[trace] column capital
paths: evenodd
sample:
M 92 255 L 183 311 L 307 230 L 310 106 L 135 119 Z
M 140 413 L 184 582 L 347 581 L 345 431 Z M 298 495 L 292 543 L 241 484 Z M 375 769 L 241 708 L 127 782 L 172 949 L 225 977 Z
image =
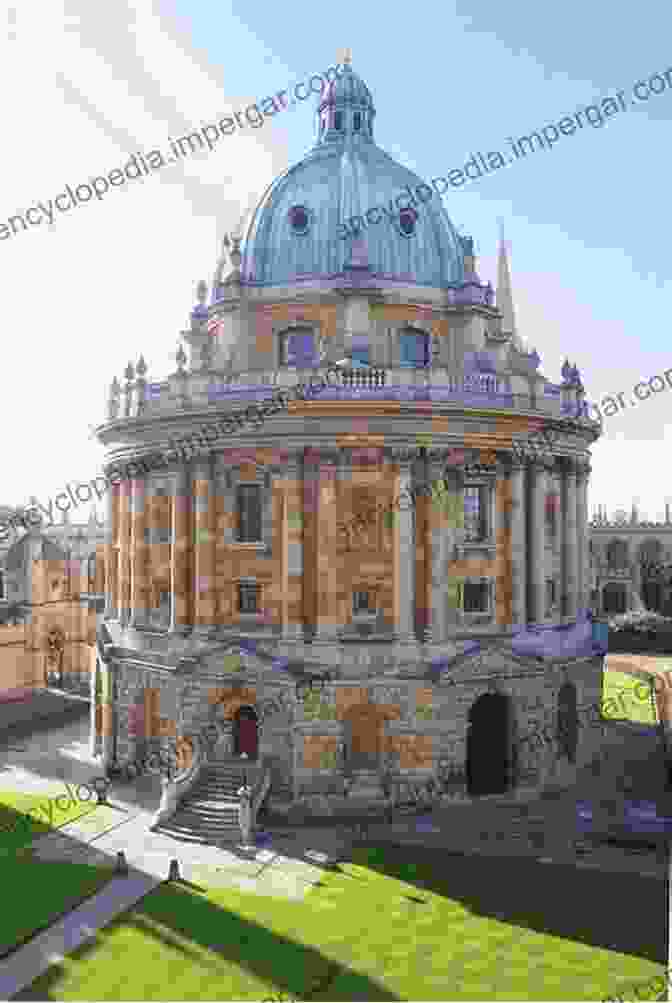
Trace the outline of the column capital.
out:
M 415 446 L 397 445 L 384 448 L 391 461 L 397 463 L 410 464 L 416 461 L 420 457 L 419 447 Z
M 342 457 L 342 450 L 334 446 L 316 447 L 310 446 L 303 449 L 303 462 L 311 466 L 336 465 Z
M 575 460 L 576 474 L 577 478 L 581 480 L 585 480 L 589 479 L 592 469 L 589 458 L 580 457 Z

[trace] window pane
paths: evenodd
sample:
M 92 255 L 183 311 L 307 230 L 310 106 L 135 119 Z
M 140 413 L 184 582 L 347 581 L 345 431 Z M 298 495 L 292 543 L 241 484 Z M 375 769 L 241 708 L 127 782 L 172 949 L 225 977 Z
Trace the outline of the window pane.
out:
M 261 540 L 261 489 L 259 485 L 239 485 L 238 490 L 238 516 L 239 534 L 238 538 L 240 542 L 256 542 Z
M 421 367 L 427 364 L 428 360 L 428 338 L 423 334 L 419 334 L 406 332 L 400 336 L 400 362 L 402 366 L 415 367 Z
M 471 486 L 464 489 L 464 509 L 465 539 L 472 542 L 485 539 L 487 535 L 486 512 L 486 493 L 487 489 L 483 486 Z
M 369 593 L 364 591 L 358 591 L 353 593 L 353 610 L 355 613 L 360 612 L 365 612 L 370 610 Z
M 487 612 L 488 608 L 488 598 L 489 586 L 487 582 L 467 582 L 464 586 L 464 612 Z
M 301 331 L 287 335 L 287 365 L 294 366 L 298 368 L 310 368 L 314 363 L 315 350 L 314 347 L 314 336 L 312 332 Z
M 256 583 L 240 583 L 239 588 L 239 608 L 241 613 L 254 613 L 258 612 L 258 587 Z

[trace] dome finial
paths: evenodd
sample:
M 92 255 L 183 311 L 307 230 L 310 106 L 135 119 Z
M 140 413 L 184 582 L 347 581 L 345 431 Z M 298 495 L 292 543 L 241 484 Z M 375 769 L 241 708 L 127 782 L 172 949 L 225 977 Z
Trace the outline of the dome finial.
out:
M 352 63 L 352 53 L 350 48 L 345 48 L 340 50 L 337 57 L 337 61 L 346 65 L 350 66 Z

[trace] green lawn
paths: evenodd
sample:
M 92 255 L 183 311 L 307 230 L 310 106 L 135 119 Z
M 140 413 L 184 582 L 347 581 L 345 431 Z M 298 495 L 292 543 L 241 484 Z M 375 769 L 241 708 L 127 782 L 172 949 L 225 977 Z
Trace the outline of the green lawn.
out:
M 607 719 L 631 721 L 640 724 L 649 724 L 653 726 L 657 724 L 657 714 L 652 696 L 653 680 L 646 680 L 621 671 L 605 669 L 603 673 L 602 702 L 601 708 L 603 716 Z
M 261 1000 L 298 998 L 313 1000 L 602 1000 L 636 984 L 648 983 L 665 972 L 666 885 L 628 875 L 615 875 L 540 864 L 531 860 L 461 857 L 424 849 L 421 864 L 410 863 L 412 850 L 397 847 L 361 848 L 355 851 L 355 864 L 343 864 L 340 872 L 326 872 L 304 901 L 273 899 L 227 889 L 207 889 L 185 883 L 163 885 L 81 949 L 34 982 L 17 1000 Z
M 56 828 L 63 826 L 95 810 L 95 802 L 75 802 L 66 794 L 64 785 L 62 798 L 40 794 L 29 794 L 12 791 L 0 791 L 0 853 L 12 852 L 22 847 L 28 846 L 36 837 Z
M 51 809 L 45 795 L 30 795 L 13 792 L 1 792 L 0 797 L 0 899 L 0 957 L 4 956 L 15 946 L 52 922 L 101 888 L 111 877 L 113 868 L 73 863 L 34 860 L 29 846 L 35 837 L 92 811 L 94 807 L 82 803 L 59 810 L 57 806 Z M 49 826 L 48 817 L 55 825 Z

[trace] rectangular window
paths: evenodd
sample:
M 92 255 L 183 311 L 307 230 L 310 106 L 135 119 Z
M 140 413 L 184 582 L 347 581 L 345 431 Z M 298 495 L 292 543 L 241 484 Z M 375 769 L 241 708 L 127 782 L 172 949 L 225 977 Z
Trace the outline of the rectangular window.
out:
M 253 614 L 259 612 L 259 587 L 256 583 L 250 582 L 239 582 L 239 610 L 241 614 Z
M 467 613 L 471 612 L 486 613 L 489 611 L 489 600 L 490 584 L 487 582 L 465 582 L 462 587 L 463 593 L 463 610 Z
M 369 349 L 368 336 L 353 335 L 352 342 L 352 357 L 353 363 L 357 363 L 365 365 L 369 365 Z
M 489 530 L 487 516 L 488 489 L 486 485 L 466 486 L 464 492 L 464 518 L 465 542 L 480 542 L 487 538 Z
M 401 334 L 399 339 L 400 353 L 400 366 L 403 368 L 416 368 L 428 365 L 429 359 L 429 340 L 426 335 L 419 333 L 407 333 Z
M 552 608 L 556 601 L 556 585 L 555 581 L 551 579 L 546 579 L 546 614 L 548 617 L 551 613 Z
M 315 348 L 315 339 L 314 334 L 311 330 L 302 329 L 289 332 L 283 332 L 280 336 L 280 365 L 297 368 L 310 368 L 317 364 Z
M 366 591 L 357 591 L 353 593 L 353 614 L 371 612 L 370 597 L 370 593 Z
M 261 486 L 257 484 L 240 484 L 237 491 L 238 535 L 238 542 L 260 542 L 262 535 L 262 521 Z

